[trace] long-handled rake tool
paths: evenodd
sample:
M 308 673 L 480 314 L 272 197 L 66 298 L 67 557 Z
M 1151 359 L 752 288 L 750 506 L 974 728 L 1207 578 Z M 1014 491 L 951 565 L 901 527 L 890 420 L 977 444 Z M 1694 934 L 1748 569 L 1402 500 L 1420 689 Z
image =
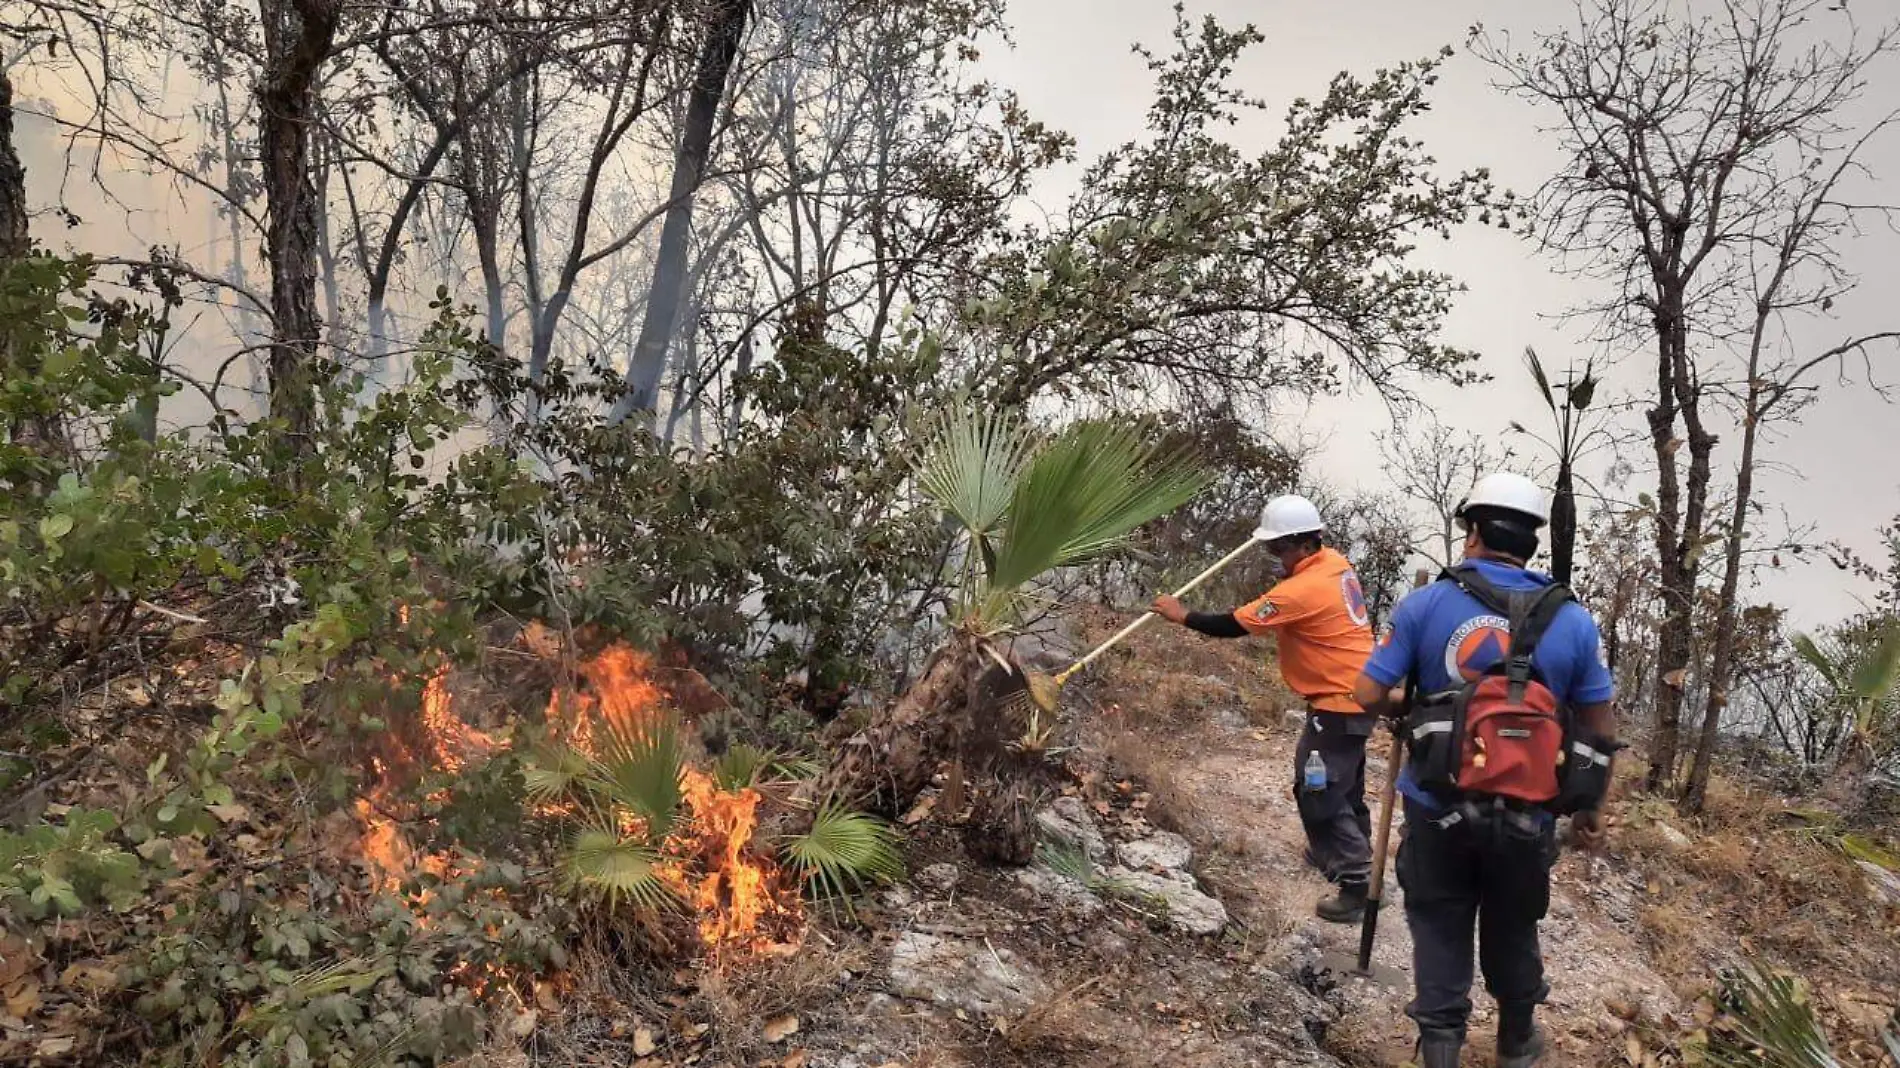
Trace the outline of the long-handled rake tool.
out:
M 1154 612 L 1146 612 L 1066 668 L 1052 676 L 1034 671 L 1025 672 L 1027 679 L 1026 691 L 1032 704 L 1043 713 L 1054 713 L 1058 707 L 1061 691 L 1068 681 L 1107 651 L 1157 617 Z M 1257 534 L 1191 579 L 1172 594 L 1178 598 L 1184 596 L 1242 556 L 1263 540 Z

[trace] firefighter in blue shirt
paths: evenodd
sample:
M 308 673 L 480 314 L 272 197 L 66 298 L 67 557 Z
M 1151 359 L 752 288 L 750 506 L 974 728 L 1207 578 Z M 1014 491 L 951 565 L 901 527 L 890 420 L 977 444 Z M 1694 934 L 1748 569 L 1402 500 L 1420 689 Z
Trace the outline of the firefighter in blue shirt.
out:
M 1474 927 L 1486 985 L 1499 1006 L 1498 1059 L 1499 1068 L 1530 1068 L 1544 1054 L 1545 1038 L 1534 1022 L 1535 1009 L 1547 995 L 1536 927 L 1549 906 L 1549 870 L 1556 857 L 1555 819 L 1545 810 L 1496 806 L 1480 819 L 1464 819 L 1449 799 L 1421 788 L 1409 763 L 1396 784 L 1404 799 L 1405 829 L 1396 864 L 1414 947 L 1415 996 L 1407 1010 L 1418 1025 L 1422 1068 L 1457 1068 L 1470 1010 Z M 1464 687 L 1509 652 L 1511 623 L 1454 581 L 1440 580 L 1404 598 L 1394 611 L 1389 631 L 1367 662 L 1354 696 L 1367 709 L 1393 714 L 1407 680 L 1422 695 Z M 1460 509 L 1466 565 L 1493 591 L 1537 591 L 1552 580 L 1524 566 L 1538 549 L 1538 530 L 1548 522 L 1547 498 L 1535 484 L 1519 475 L 1498 472 L 1479 481 Z M 1572 601 L 1556 610 L 1530 658 L 1551 692 L 1569 708 L 1590 736 L 1614 747 L 1613 682 L 1599 655 L 1600 636 L 1590 613 Z M 1588 848 L 1602 837 L 1599 813 L 1585 810 L 1572 817 L 1573 838 Z

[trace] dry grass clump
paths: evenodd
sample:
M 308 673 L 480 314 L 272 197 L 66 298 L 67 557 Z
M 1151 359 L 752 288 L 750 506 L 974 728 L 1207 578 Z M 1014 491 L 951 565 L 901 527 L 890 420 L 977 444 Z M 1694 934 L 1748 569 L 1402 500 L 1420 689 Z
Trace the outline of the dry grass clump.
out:
M 1021 1063 L 1040 1065 L 1093 1063 L 1092 1056 L 1099 1047 L 1100 1022 L 1096 1017 L 1097 1008 L 1088 996 L 1100 978 L 1090 978 L 1075 982 L 1059 983 L 1021 1015 L 994 1023 L 1001 1045 Z

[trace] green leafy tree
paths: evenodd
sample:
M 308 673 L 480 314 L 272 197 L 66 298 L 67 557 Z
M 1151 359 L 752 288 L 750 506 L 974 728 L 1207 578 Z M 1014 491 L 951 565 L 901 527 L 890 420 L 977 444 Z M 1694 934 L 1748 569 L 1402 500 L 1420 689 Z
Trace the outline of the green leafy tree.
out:
M 1233 76 L 1246 51 L 1266 40 L 1257 29 L 1187 19 L 1177 4 L 1172 54 L 1145 54 L 1157 85 L 1144 137 L 1111 150 L 1089 168 L 1082 193 L 1054 229 L 999 253 L 990 276 L 1006 280 L 974 300 L 972 331 L 988 341 L 1003 400 L 1014 403 L 1042 393 L 1172 390 L 1197 407 L 1282 390 L 1323 391 L 1352 374 L 1382 390 L 1402 393 L 1409 372 L 1467 381 L 1474 355 L 1439 343 L 1437 331 L 1460 286 L 1448 275 L 1417 266 L 1412 257 L 1421 238 L 1445 235 L 1468 219 L 1508 226 L 1516 207 L 1483 170 L 1444 176 L 1410 128 L 1425 113 L 1446 52 L 1360 77 L 1341 73 L 1317 99 L 1298 98 L 1285 107 L 1283 134 L 1263 152 L 1249 157 L 1224 136 L 1225 127 L 1268 108 L 1233 85 Z

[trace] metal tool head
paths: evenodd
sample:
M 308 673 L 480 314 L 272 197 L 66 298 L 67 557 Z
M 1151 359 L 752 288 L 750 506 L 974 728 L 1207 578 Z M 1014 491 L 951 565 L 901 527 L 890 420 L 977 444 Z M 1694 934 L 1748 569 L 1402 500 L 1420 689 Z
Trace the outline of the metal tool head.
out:
M 1328 951 L 1320 954 L 1314 970 L 1319 975 L 1336 984 L 1355 979 L 1368 980 L 1392 989 L 1406 989 L 1410 983 L 1406 972 L 1374 961 L 1364 971 L 1359 968 L 1356 954 L 1344 951 Z

